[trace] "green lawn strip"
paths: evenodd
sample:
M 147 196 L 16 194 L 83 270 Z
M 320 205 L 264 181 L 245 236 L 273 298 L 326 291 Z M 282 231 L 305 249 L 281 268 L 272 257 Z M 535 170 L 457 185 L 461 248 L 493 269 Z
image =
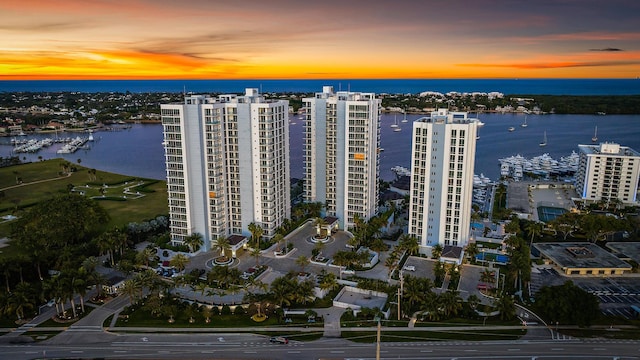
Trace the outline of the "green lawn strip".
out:
M 640 340 L 640 329 L 603 329 L 563 329 L 559 332 L 564 335 L 567 335 L 578 338 L 595 338 L 618 339 L 625 339 Z
M 520 321 L 516 319 L 509 321 L 501 320 L 497 317 L 489 317 L 485 322 L 484 319 L 465 319 L 459 318 L 449 319 L 445 321 L 440 322 L 418 321 L 413 325 L 416 327 L 449 327 L 458 326 L 462 327 L 467 326 L 493 325 L 508 326 L 516 326 L 521 325 Z
M 113 318 L 114 314 L 113 314 L 108 317 L 107 318 L 103 323 L 103 328 L 111 327 L 110 326 L 111 322 Z
M 517 340 L 526 333 L 521 329 L 514 329 L 512 330 L 492 330 L 480 331 L 448 331 L 444 332 L 412 330 L 400 331 L 381 332 L 381 342 L 400 342 L 423 341 L 457 340 L 476 341 L 505 340 Z M 374 331 L 342 331 L 342 338 L 361 343 L 371 343 L 376 342 L 377 333 Z
M 74 186 L 77 192 L 82 191 L 88 196 L 101 196 L 99 189 L 104 184 L 111 184 L 105 195 L 113 200 L 100 200 L 100 205 L 106 209 L 111 217 L 107 227 L 122 226 L 132 222 L 142 222 L 168 213 L 166 183 L 155 179 L 145 179 L 99 171 L 94 175 L 89 173 L 89 169 L 78 165 L 73 165 L 78 169 L 68 177 L 59 175 L 63 159 L 55 159 L 45 161 L 8 167 L 0 168 L 0 189 L 16 185 L 16 176 L 21 178 L 24 185 L 14 188 L 4 190 L 0 199 L 0 215 L 12 214 L 18 216 L 21 210 L 57 195 L 67 193 L 70 186 Z M 11 222 L 0 224 L 0 237 L 8 236 L 11 228 Z M 124 195 L 124 188 L 130 186 L 131 192 L 139 192 L 142 196 L 137 199 L 132 199 L 137 195 Z M 48 179 L 56 180 L 30 184 L 30 182 Z M 132 186 L 140 183 L 140 186 Z
M 0 328 L 15 328 L 19 327 L 19 325 L 15 323 L 16 319 L 13 313 L 11 317 L 6 316 L 8 315 L 0 316 Z M 2 247 L 1 251 L 7 248 L 3 248 Z
M 71 326 L 73 324 L 81 318 L 85 316 L 91 312 L 94 308 L 90 306 L 85 306 L 85 313 L 80 317 L 71 321 L 65 322 L 60 322 L 56 321 L 52 318 L 51 318 L 44 322 L 38 325 L 38 327 L 44 328 L 49 327 L 60 327 L 62 328 Z M 71 309 L 67 309 L 67 313 L 71 313 Z
M 251 332 L 258 335 L 275 336 L 282 336 L 286 337 L 290 340 L 303 341 L 312 341 L 317 340 L 323 337 L 324 331 L 320 330 L 316 332 L 295 332 L 287 331 L 287 329 L 283 329 L 282 331 L 274 332 L 259 331 Z
M 117 321 L 116 327 L 155 327 L 178 328 L 203 328 L 254 327 L 279 326 L 284 324 L 277 321 L 276 316 L 273 316 L 262 322 L 256 322 L 252 320 L 248 314 L 240 315 L 212 315 L 210 323 L 206 323 L 204 318 L 200 314 L 194 315 L 195 323 L 189 323 L 189 317 L 183 312 L 179 312 L 174 318 L 174 322 L 170 323 L 168 317 L 163 315 L 159 317 L 153 316 L 147 311 L 138 309 L 127 316 L 120 316 Z
M 46 340 L 51 338 L 59 334 L 65 330 L 55 331 L 48 330 L 46 331 L 40 331 L 32 329 L 31 329 L 27 331 L 26 335 L 32 338 L 33 340 L 37 342 Z
M 66 160 L 60 159 L 53 159 L 44 161 L 12 166 L 0 168 L 0 189 L 16 185 L 16 178 L 20 178 L 24 184 L 25 183 L 60 177 L 59 173 L 63 170 L 60 164 Z
M 347 328 L 362 327 L 368 327 L 377 326 L 377 321 L 371 320 L 357 320 L 353 321 L 341 321 L 342 328 L 349 327 Z M 409 321 L 405 320 L 381 320 L 381 325 L 387 327 L 408 327 Z

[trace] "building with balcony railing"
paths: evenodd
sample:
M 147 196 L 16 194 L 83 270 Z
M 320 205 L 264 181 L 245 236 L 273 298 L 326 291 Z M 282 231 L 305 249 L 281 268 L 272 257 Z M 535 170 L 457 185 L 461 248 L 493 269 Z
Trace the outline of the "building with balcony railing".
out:
M 316 93 L 314 97 L 304 98 L 303 102 L 305 118 L 304 123 L 304 201 L 309 202 L 320 202 L 325 205 L 326 215 L 339 218 L 340 228 L 352 228 L 356 217 L 366 221 L 376 214 L 378 201 L 379 158 L 380 138 L 380 115 L 381 101 L 372 93 L 365 93 L 345 91 L 334 92 L 333 86 L 324 86 L 322 92 Z
M 579 145 L 579 163 L 575 178 L 576 190 L 580 196 L 581 200 L 587 203 L 593 203 L 603 201 L 613 205 L 639 205 L 637 196 L 640 174 L 640 153 L 628 147 L 613 143 L 602 143 L 598 145 Z
M 182 244 L 185 238 L 195 233 L 202 235 L 204 241 L 203 250 L 208 250 L 215 246 L 216 239 L 238 235 L 251 236 L 247 226 L 252 222 L 262 227 L 264 239 L 272 237 L 285 219 L 290 217 L 290 189 L 288 101 L 270 101 L 261 96 L 257 89 L 246 89 L 245 96 L 223 95 L 216 97 L 200 95 L 186 95 L 184 103 L 161 105 L 170 216 L 171 239 L 173 244 Z
M 463 247 L 468 243 L 470 232 L 470 220 L 472 201 L 477 128 L 481 122 L 477 119 L 468 117 L 467 112 L 451 112 L 446 109 L 439 109 L 413 123 L 412 159 L 408 233 L 419 239 L 421 252 L 426 252 L 435 245 L 459 247 Z

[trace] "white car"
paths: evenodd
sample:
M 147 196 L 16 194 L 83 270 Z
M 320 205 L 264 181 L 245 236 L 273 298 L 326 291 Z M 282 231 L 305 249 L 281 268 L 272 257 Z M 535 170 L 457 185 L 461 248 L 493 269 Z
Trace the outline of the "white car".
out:
M 405 265 L 403 268 L 403 270 L 410 271 L 415 271 L 415 266 L 411 265 Z

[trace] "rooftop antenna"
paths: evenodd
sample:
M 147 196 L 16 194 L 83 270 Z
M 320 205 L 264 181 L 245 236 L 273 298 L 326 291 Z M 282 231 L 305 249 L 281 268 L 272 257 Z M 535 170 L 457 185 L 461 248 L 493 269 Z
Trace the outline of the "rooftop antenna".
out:
M 183 85 L 183 96 L 187 97 L 186 96 L 186 85 Z

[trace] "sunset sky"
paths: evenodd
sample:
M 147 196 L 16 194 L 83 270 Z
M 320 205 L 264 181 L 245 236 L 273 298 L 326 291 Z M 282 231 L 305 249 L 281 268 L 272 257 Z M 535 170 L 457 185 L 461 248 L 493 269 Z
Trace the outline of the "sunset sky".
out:
M 165 0 L 0 0 L 0 80 L 37 79 L 315 79 L 400 78 L 633 78 L 640 76 L 640 0 L 404 0 L 384 1 L 337 0 L 317 1 L 292 0 L 234 1 L 198 0 L 183 1 Z

